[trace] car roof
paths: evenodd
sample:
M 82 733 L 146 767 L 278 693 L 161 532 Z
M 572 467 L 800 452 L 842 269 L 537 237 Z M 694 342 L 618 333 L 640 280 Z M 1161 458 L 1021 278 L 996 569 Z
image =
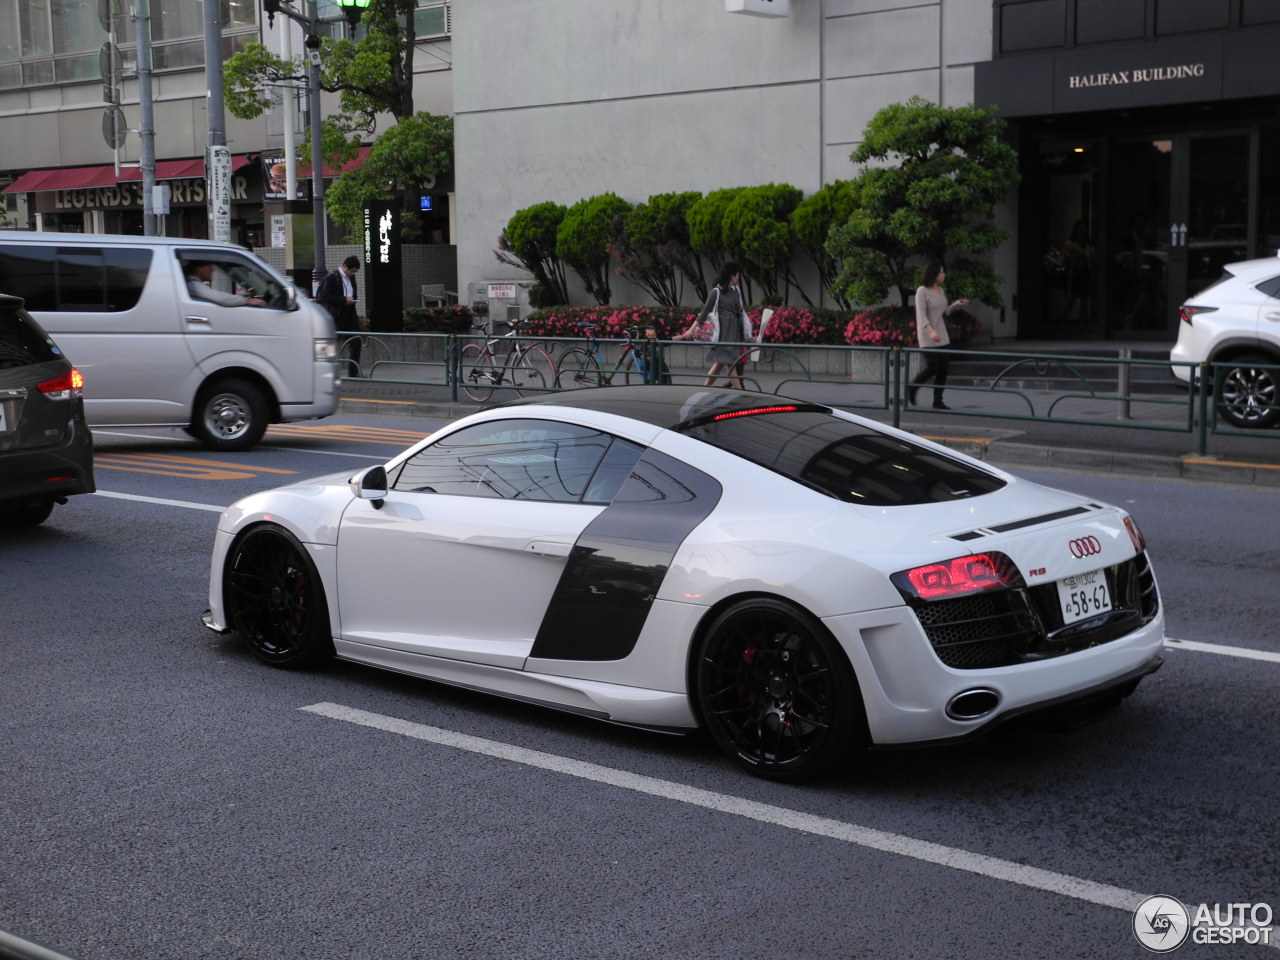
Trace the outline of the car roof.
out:
M 156 247 L 199 247 L 215 250 L 234 250 L 243 251 L 248 249 L 237 244 L 212 240 L 191 238 L 102 234 L 83 234 L 57 233 L 45 231 L 5 231 L 0 231 L 0 240 L 11 243 L 34 244 L 65 246 L 72 245 L 122 245 Z
M 525 406 L 552 406 L 593 411 L 637 420 L 663 429 L 678 430 L 700 421 L 709 420 L 721 415 L 740 415 L 749 410 L 803 410 L 832 412 L 828 406 L 751 391 L 688 385 L 636 385 L 592 388 L 548 394 L 508 402 L 495 409 L 507 409 Z

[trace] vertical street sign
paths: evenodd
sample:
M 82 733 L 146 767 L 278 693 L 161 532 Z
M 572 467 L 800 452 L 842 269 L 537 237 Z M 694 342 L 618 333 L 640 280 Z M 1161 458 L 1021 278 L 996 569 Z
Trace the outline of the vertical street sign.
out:
M 209 238 L 221 242 L 231 242 L 230 224 L 231 178 L 231 157 L 229 148 L 224 145 L 215 145 L 207 148 L 206 165 L 209 228 L 208 233 Z

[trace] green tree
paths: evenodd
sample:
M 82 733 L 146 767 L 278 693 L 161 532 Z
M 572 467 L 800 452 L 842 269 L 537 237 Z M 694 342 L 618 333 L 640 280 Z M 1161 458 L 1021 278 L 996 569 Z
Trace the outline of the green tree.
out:
M 564 263 L 557 253 L 557 234 L 567 211 L 564 206 L 548 201 L 518 211 L 509 221 L 504 231 L 499 237 L 495 256 L 500 262 L 526 270 L 534 277 L 535 285 L 530 292 L 530 304 L 536 308 L 565 305 L 569 304 Z
M 1016 150 L 1002 139 L 1004 124 L 992 109 L 968 107 L 942 108 L 918 97 L 883 109 L 873 117 L 851 159 L 864 168 L 852 183 L 854 210 L 847 221 L 832 231 L 826 250 L 842 264 L 834 286 L 856 304 L 874 304 L 884 301 L 895 287 L 904 307 L 916 285 L 914 261 L 936 259 L 946 262 L 948 294 L 1000 305 L 999 279 L 983 256 L 1009 236 L 989 221 L 994 207 L 1018 181 Z
M 718 274 L 722 266 L 733 258 L 725 236 L 724 227 L 727 209 L 741 191 L 748 188 L 736 187 L 717 190 L 706 194 L 689 208 L 687 216 L 691 248 L 711 265 L 713 274 Z M 710 284 L 705 281 L 695 286 L 699 301 L 704 302 L 709 295 Z
M 379 115 L 389 114 L 397 122 L 377 139 L 364 167 L 338 178 L 326 195 L 326 206 L 335 220 L 353 229 L 360 227 L 363 206 L 367 201 L 398 196 L 411 202 L 432 179 L 450 171 L 453 164 L 452 118 L 414 112 L 412 79 L 416 40 L 413 17 L 417 0 L 374 0 L 361 18 L 363 36 L 358 40 L 324 38 L 321 44 L 321 86 L 324 91 L 339 94 L 339 111 L 324 119 L 322 152 L 326 163 L 336 167 L 353 159 L 362 143 L 373 135 Z M 255 42 L 223 64 L 226 109 L 239 118 L 253 119 L 273 103 L 273 93 L 282 83 L 303 84 L 309 75 L 305 57 L 286 61 L 274 55 Z M 417 207 L 406 201 L 405 222 L 410 233 L 417 227 Z M 310 128 L 297 151 L 304 162 L 310 158 Z
M 797 285 L 791 267 L 795 244 L 790 219 L 802 196 L 800 189 L 787 185 L 769 184 L 760 186 L 740 189 L 724 209 L 722 228 L 723 241 L 728 251 L 742 266 L 744 274 L 759 285 L 764 303 L 779 306 L 787 298 L 791 285 Z
M 615 221 L 630 211 L 631 204 L 611 192 L 579 201 L 567 210 L 557 232 L 556 253 L 582 280 L 588 294 L 600 305 L 609 304 L 611 297 L 611 290 L 609 282 L 610 245 L 615 231 Z
M 611 250 L 619 265 L 616 272 L 644 289 L 660 305 L 674 307 L 681 303 L 684 280 L 696 282 L 702 279 L 701 260 L 691 250 L 687 217 L 688 208 L 702 196 L 699 192 L 656 194 L 624 214 L 616 225 Z
M 852 304 L 842 291 L 838 290 L 835 282 L 840 270 L 840 264 L 828 251 L 826 245 L 833 227 L 847 222 L 854 212 L 854 192 L 849 181 L 842 180 L 829 184 L 799 202 L 791 216 L 792 230 L 798 247 L 814 264 L 826 295 L 843 310 L 849 310 Z

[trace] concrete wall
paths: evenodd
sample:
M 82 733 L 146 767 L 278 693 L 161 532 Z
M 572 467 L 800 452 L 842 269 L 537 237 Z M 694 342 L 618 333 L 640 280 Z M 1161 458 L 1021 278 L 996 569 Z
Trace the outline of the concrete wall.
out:
M 471 0 L 453 7 L 459 281 L 524 278 L 519 270 L 499 264 L 492 255 L 498 236 L 516 210 L 548 199 L 565 205 L 608 191 L 638 203 L 657 193 L 786 182 L 808 193 L 857 172 L 849 159 L 866 123 L 880 107 L 918 95 L 947 106 L 970 102 L 973 63 L 991 58 L 992 0 L 792 0 L 790 18 L 773 19 L 727 14 L 722 0 L 556 0 Z M 644 299 L 624 285 L 613 300 Z

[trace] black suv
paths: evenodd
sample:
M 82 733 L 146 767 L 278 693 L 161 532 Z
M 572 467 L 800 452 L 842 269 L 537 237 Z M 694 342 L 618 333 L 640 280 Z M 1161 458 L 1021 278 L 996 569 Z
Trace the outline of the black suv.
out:
M 94 492 L 92 438 L 85 421 L 82 393 L 83 378 L 53 341 L 24 308 L 21 298 L 0 295 L 0 528 L 35 526 L 48 518 L 55 503 L 64 503 L 69 495 Z

